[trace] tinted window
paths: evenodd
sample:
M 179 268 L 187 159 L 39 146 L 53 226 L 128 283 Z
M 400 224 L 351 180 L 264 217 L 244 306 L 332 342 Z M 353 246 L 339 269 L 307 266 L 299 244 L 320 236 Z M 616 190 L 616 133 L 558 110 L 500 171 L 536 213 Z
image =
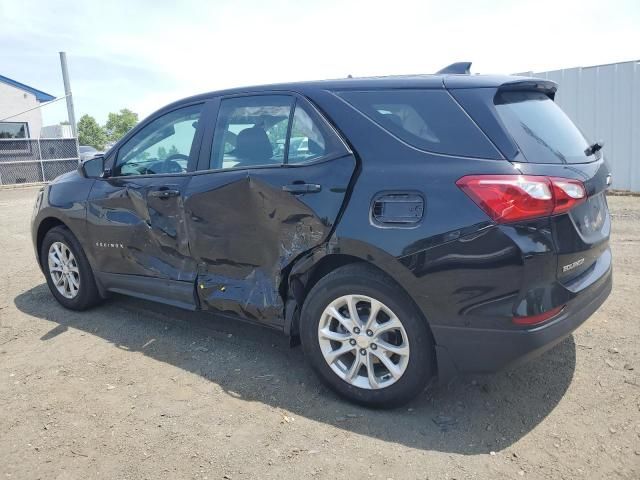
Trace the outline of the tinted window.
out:
M 425 90 L 405 89 L 403 90 L 369 91 L 357 91 L 341 92 L 339 95 L 371 119 L 396 136 L 417 148 L 433 152 L 453 155 L 492 158 L 500 158 L 498 153 L 484 135 L 455 102 L 445 90 Z
M 529 162 L 542 163 L 582 163 L 592 161 L 594 157 L 587 157 L 585 151 L 589 145 L 583 135 L 557 104 L 542 92 L 512 91 L 498 93 L 495 100 L 495 107 L 502 121 L 522 152 Z
M 311 108 L 298 101 L 296 104 L 292 125 L 287 164 L 294 164 L 312 161 L 327 155 L 337 154 L 345 151 L 345 146 L 328 125 L 324 119 Z
M 120 148 L 117 155 L 115 175 L 129 176 L 136 175 L 182 173 L 187 171 L 188 162 L 197 127 L 202 105 L 194 105 L 170 112 L 154 120 L 139 131 Z
M 216 125 L 210 165 L 212 169 L 256 166 L 261 165 L 280 164 L 284 162 L 285 145 L 293 99 L 288 96 L 265 96 L 240 97 L 222 100 Z
M 209 168 L 214 169 L 243 168 L 261 166 L 305 163 L 330 155 L 338 155 L 347 152 L 343 143 L 323 118 L 305 101 L 286 95 L 257 95 L 222 100 L 216 124 Z

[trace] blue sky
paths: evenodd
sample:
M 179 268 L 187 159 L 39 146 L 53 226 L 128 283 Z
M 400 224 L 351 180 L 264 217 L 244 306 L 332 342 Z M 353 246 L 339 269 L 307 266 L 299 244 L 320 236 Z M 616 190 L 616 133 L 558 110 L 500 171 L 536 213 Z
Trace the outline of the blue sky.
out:
M 0 73 L 56 96 L 64 94 L 57 52 L 67 51 L 77 118 L 88 112 L 104 123 L 108 112 L 127 107 L 145 116 L 172 100 L 201 92 L 242 85 L 337 77 L 432 72 L 454 61 L 473 60 L 472 71 L 482 73 L 505 73 L 539 71 L 640 59 L 640 4 L 637 0 L 603 1 L 460 1 L 400 0 L 379 2 L 339 0 L 251 1 L 119 1 L 0 0 Z M 66 119 L 64 101 L 43 109 L 45 125 Z

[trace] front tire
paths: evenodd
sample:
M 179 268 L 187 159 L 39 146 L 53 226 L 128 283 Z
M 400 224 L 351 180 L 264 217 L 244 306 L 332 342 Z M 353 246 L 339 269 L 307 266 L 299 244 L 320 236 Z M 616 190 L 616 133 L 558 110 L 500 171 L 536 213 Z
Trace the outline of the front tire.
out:
M 73 234 L 65 227 L 59 226 L 53 228 L 46 233 L 41 246 L 40 258 L 49 289 L 59 303 L 66 308 L 73 310 L 85 310 L 99 303 L 100 298 L 91 267 L 80 244 Z
M 350 400 L 366 406 L 387 408 L 400 405 L 410 400 L 426 387 L 435 370 L 435 357 L 432 336 L 424 319 L 404 290 L 385 274 L 371 266 L 358 263 L 340 267 L 321 279 L 310 291 L 303 306 L 300 323 L 301 340 L 305 354 L 314 369 L 329 387 Z

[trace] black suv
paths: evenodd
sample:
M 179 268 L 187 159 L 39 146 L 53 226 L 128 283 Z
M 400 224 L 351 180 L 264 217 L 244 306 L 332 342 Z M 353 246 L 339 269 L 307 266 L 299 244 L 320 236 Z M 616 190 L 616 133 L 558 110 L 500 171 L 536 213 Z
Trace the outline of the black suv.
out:
M 554 102 L 555 83 L 533 78 L 444 73 L 438 74 L 293 83 L 213 92 L 178 101 L 149 116 L 103 156 L 86 161 L 75 171 L 59 177 L 38 194 L 32 230 L 37 257 L 53 296 L 64 306 L 78 311 L 92 306 L 113 292 L 265 324 L 301 341 L 307 358 L 322 379 L 343 396 L 369 406 L 393 406 L 412 398 L 437 373 L 444 378 L 456 372 L 492 372 L 549 349 L 586 320 L 605 300 L 611 289 L 610 218 L 604 193 L 611 179 L 598 142 L 591 145 Z

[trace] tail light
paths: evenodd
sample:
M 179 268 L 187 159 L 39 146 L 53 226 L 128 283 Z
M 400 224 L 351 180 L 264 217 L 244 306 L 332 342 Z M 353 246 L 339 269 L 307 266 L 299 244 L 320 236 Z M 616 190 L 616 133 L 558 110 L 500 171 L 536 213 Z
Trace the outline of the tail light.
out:
M 554 197 L 555 205 L 553 214 L 563 213 L 569 210 L 586 199 L 586 191 L 584 185 L 580 181 L 555 177 L 551 177 L 550 180 L 552 184 L 554 192 Z
M 514 324 L 524 326 L 534 326 L 545 322 L 551 319 L 556 316 L 563 311 L 565 305 L 564 305 L 551 309 L 543 313 L 529 316 L 514 316 L 512 320 Z
M 473 175 L 463 177 L 456 182 L 457 186 L 461 189 L 497 223 L 505 223 L 559 214 L 569 210 L 586 199 L 586 190 L 581 181 L 556 177 L 521 175 Z

